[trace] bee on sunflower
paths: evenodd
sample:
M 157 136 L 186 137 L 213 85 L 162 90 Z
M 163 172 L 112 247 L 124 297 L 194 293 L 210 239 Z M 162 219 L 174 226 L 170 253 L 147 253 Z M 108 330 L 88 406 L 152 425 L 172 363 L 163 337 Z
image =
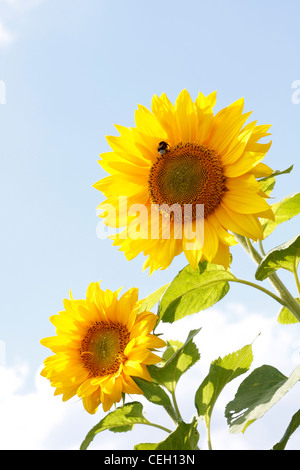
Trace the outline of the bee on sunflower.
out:
M 267 196 L 262 190 L 258 178 L 272 175 L 272 169 L 262 162 L 272 143 L 259 143 L 259 139 L 269 136 L 269 125 L 257 125 L 256 121 L 245 124 L 251 113 L 243 113 L 244 100 L 240 99 L 214 115 L 213 109 L 216 102 L 216 93 L 205 96 L 200 92 L 194 102 L 187 91 L 183 89 L 173 105 L 165 94 L 152 97 L 151 111 L 140 104 L 135 114 L 136 127 L 131 128 L 115 125 L 121 135 L 106 137 L 112 151 L 101 154 L 100 166 L 110 174 L 97 182 L 94 187 L 103 193 L 106 198 L 98 207 L 102 219 L 107 226 L 125 229 L 111 236 L 114 245 L 119 247 L 129 261 L 142 252 L 147 257 L 143 269 L 149 268 L 151 273 L 158 269 L 166 269 L 175 257 L 183 252 L 191 266 L 195 269 L 200 261 L 206 261 L 228 267 L 230 262 L 230 246 L 237 244 L 234 233 L 256 240 L 263 238 L 263 232 L 259 217 L 274 219 L 274 215 L 266 200 Z M 162 220 L 168 215 L 170 223 L 169 236 L 164 236 L 163 222 L 156 231 L 157 219 L 152 208 L 157 208 Z M 126 208 L 141 205 L 147 209 L 141 217 L 121 208 L 120 198 L 126 198 L 127 204 Z M 198 217 L 202 220 L 203 235 L 199 237 L 195 227 Z M 129 228 L 138 219 L 139 235 Z M 182 217 L 186 206 L 190 208 L 189 217 Z M 109 204 L 115 210 L 110 213 L 106 209 Z M 177 209 L 166 212 L 166 207 Z M 202 212 L 197 211 L 198 206 L 203 208 Z

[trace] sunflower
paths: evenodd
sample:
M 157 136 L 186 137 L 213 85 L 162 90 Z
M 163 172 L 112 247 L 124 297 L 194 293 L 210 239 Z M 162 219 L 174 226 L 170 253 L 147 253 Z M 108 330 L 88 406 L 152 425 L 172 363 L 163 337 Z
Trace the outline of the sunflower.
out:
M 149 311 L 141 311 L 141 301 L 138 301 L 138 288 L 133 288 L 127 291 L 118 299 L 120 290 L 113 292 L 109 290 L 103 291 L 98 283 L 91 283 L 88 288 L 86 298 L 82 300 L 64 300 L 65 311 L 51 317 L 51 321 L 56 328 L 56 336 L 41 339 L 41 344 L 51 349 L 56 354 L 46 358 L 41 375 L 49 379 L 52 386 L 56 388 L 55 395 L 63 394 L 63 402 L 76 395 L 81 398 L 85 409 L 90 413 L 95 413 L 101 402 L 104 411 L 109 410 L 113 404 L 120 401 L 123 393 L 134 394 L 142 394 L 141 390 L 136 384 L 132 377 L 135 376 L 152 381 L 146 365 L 155 364 L 162 360 L 151 350 L 165 346 L 165 342 L 154 334 L 150 334 L 157 321 L 157 316 Z
M 142 252 L 147 257 L 143 268 L 151 271 L 168 268 L 175 256 L 183 252 L 194 270 L 200 261 L 205 260 L 228 267 L 230 260 L 230 246 L 237 244 L 234 233 L 247 237 L 255 241 L 264 237 L 259 217 L 274 219 L 274 215 L 266 200 L 267 196 L 261 189 L 261 184 L 256 178 L 272 175 L 272 169 L 262 162 L 272 142 L 258 143 L 261 138 L 268 136 L 269 125 L 257 125 L 256 121 L 245 124 L 251 113 L 243 113 L 244 100 L 240 99 L 214 115 L 213 110 L 216 100 L 215 92 L 206 97 L 200 92 L 194 103 L 187 91 L 183 89 L 173 105 L 165 94 L 152 97 L 151 111 L 140 104 L 135 114 L 135 127 L 115 126 L 120 135 L 106 137 L 113 152 L 102 153 L 99 163 L 109 174 L 93 186 L 102 192 L 106 198 L 98 207 L 104 223 L 108 226 L 124 229 L 110 237 L 129 260 Z M 185 220 L 185 231 L 182 214 L 186 206 L 192 208 Z M 164 222 L 167 218 L 169 225 L 169 233 L 166 237 Z M 202 220 L 202 232 L 195 228 L 199 219 Z M 133 207 L 145 207 L 146 211 L 130 211 Z M 196 211 L 199 206 L 203 212 Z M 126 204 L 121 203 L 125 198 Z

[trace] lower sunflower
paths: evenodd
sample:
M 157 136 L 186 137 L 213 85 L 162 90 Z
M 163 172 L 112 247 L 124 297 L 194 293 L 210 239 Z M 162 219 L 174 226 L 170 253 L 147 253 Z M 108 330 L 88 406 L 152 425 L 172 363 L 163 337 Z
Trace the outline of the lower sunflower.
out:
M 156 364 L 162 360 L 152 351 L 167 345 L 162 339 L 151 333 L 157 321 L 157 316 L 151 312 L 145 311 L 139 313 L 142 304 L 138 299 L 138 289 L 133 288 L 128 291 L 118 298 L 119 290 L 115 292 L 108 290 L 104 291 L 100 288 L 99 283 L 91 283 L 87 291 L 86 300 L 64 300 L 65 311 L 51 317 L 51 321 L 56 328 L 56 336 L 41 339 L 41 344 L 51 349 L 56 354 L 46 358 L 41 375 L 49 379 L 52 386 L 56 388 L 55 395 L 62 394 L 64 402 L 76 395 L 81 398 L 85 409 L 90 413 L 95 413 L 101 403 L 104 411 L 108 411 L 114 403 L 119 402 L 123 393 L 134 394 L 143 394 L 132 377 L 136 376 L 151 382 L 150 374 L 147 369 L 147 365 Z
M 121 232 L 111 237 L 130 260 L 142 252 L 148 257 L 143 268 L 149 267 L 150 271 L 167 268 L 175 256 L 184 252 L 190 264 L 196 269 L 199 261 L 205 260 L 228 267 L 230 259 L 229 247 L 237 244 L 233 232 L 255 240 L 264 238 L 259 217 L 274 219 L 274 215 L 257 179 L 272 174 L 272 169 L 262 162 L 272 143 L 259 143 L 260 139 L 268 136 L 269 125 L 256 125 L 256 121 L 244 125 L 251 113 L 243 113 L 243 98 L 214 114 L 213 110 L 216 100 L 216 92 L 205 97 L 201 92 L 194 103 L 187 91 L 183 89 L 173 106 L 165 94 L 153 97 L 151 111 L 140 104 L 135 114 L 136 128 L 115 127 L 121 133 L 119 137 L 106 137 L 113 151 L 102 154 L 100 164 L 110 175 L 93 185 L 107 197 L 98 207 L 105 224 L 111 227 L 126 228 Z M 202 219 L 201 231 L 196 229 L 197 222 Z M 169 224 L 167 236 L 165 233 L 166 218 Z M 190 210 L 187 217 L 183 218 L 187 206 Z M 126 207 L 119 202 L 126 198 Z M 198 206 L 203 210 L 198 212 Z

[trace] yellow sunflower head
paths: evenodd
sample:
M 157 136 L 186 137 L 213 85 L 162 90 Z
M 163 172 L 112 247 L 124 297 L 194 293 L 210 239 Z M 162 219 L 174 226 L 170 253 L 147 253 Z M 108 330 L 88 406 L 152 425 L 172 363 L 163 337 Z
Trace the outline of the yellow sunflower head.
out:
M 266 201 L 266 197 L 257 178 L 271 175 L 273 170 L 261 162 L 272 144 L 257 142 L 268 135 L 269 125 L 256 125 L 256 121 L 244 125 L 251 113 L 243 113 L 243 98 L 214 114 L 213 110 L 216 100 L 216 92 L 205 97 L 201 92 L 193 103 L 188 91 L 182 90 L 173 106 L 165 94 L 153 97 L 151 111 L 139 104 L 135 117 L 136 127 L 130 128 L 116 126 L 121 136 L 106 138 L 113 151 L 101 154 L 100 166 L 111 175 L 104 178 L 94 185 L 107 198 L 99 205 L 100 215 L 107 226 L 126 229 L 110 237 L 129 260 L 142 252 L 148 257 L 143 268 L 149 267 L 150 271 L 167 268 L 175 256 L 183 252 L 194 269 L 202 259 L 228 267 L 230 258 L 229 247 L 236 244 L 233 232 L 255 240 L 264 238 L 259 218 L 274 218 L 273 213 Z
M 161 360 L 152 350 L 166 345 L 162 339 L 151 333 L 157 321 L 157 316 L 147 310 L 140 313 L 141 303 L 138 299 L 138 289 L 134 288 L 130 289 L 118 299 L 119 291 L 102 290 L 98 283 L 90 283 L 85 300 L 64 300 L 65 310 L 49 318 L 56 328 L 56 336 L 45 338 L 40 343 L 52 350 L 55 354 L 46 359 L 41 375 L 49 379 L 52 386 L 56 388 L 55 395 L 62 394 L 65 401 L 76 395 L 81 398 L 85 409 L 90 413 L 95 413 L 101 402 L 104 411 L 109 410 L 113 404 L 120 401 L 123 393 L 136 394 L 143 393 L 131 377 L 135 376 L 151 381 L 146 365 L 155 364 Z

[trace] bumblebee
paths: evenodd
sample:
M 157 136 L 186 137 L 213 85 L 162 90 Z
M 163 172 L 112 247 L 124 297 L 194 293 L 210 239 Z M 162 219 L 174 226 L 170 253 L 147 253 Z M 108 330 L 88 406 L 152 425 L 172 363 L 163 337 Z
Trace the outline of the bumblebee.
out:
M 158 148 L 158 152 L 161 154 L 159 155 L 163 155 L 168 151 L 169 147 L 169 144 L 164 141 L 163 141 L 161 143 L 160 141 Z

